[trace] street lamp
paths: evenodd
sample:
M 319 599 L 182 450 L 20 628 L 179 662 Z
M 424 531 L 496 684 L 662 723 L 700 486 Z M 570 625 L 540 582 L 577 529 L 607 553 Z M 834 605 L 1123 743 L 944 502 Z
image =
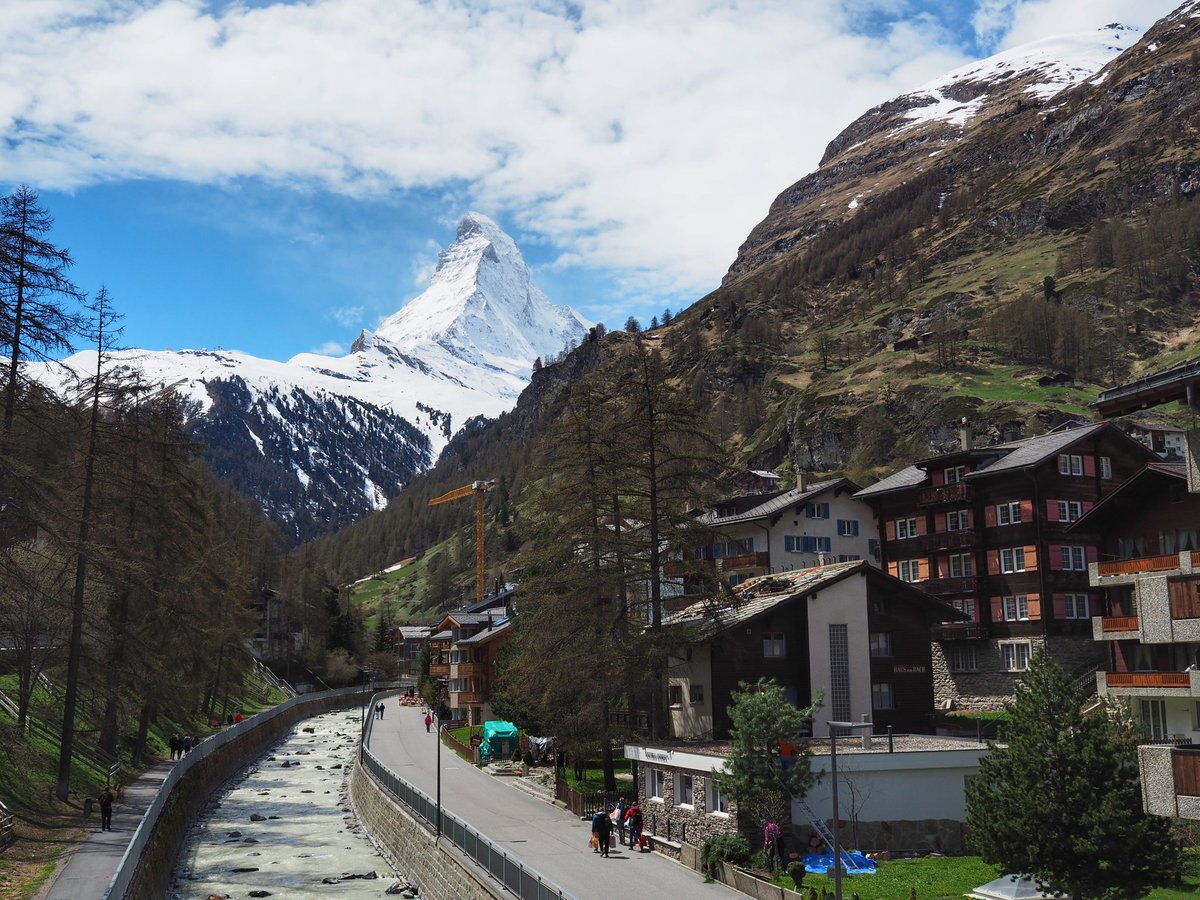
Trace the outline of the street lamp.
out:
M 434 695 L 434 713 L 436 724 L 436 819 L 435 845 L 442 835 L 442 810 L 441 791 L 442 769 L 440 764 L 441 732 L 441 716 L 443 684 L 442 679 L 437 679 Z
M 832 783 L 831 790 L 833 812 L 832 817 L 832 830 L 834 846 L 832 847 L 834 862 L 834 900 L 842 900 L 841 878 L 842 870 L 839 831 L 839 815 L 836 741 L 838 729 L 873 729 L 873 722 L 848 722 L 827 720 L 830 740 L 830 770 Z

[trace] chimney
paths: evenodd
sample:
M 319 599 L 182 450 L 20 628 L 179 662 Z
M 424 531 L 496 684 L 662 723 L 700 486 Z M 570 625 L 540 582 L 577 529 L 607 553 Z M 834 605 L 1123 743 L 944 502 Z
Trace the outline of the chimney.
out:
M 969 451 L 973 448 L 973 431 L 966 416 L 961 419 L 959 433 L 962 452 Z
M 808 477 L 806 472 L 802 471 L 796 471 L 796 489 L 802 493 L 807 490 L 808 482 Z

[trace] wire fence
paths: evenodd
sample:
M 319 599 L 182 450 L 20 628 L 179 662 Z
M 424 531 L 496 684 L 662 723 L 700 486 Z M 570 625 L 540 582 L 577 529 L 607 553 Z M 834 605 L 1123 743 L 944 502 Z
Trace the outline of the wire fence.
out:
M 15 820 L 13 815 L 0 800 L 0 851 L 2 851 L 12 843 L 15 839 Z

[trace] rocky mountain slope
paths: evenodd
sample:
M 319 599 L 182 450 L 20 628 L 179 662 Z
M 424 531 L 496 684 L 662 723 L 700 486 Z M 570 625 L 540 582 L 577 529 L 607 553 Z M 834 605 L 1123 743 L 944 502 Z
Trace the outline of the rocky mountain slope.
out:
M 113 355 L 114 374 L 137 375 L 150 386 L 169 386 L 192 404 L 191 427 L 215 472 L 261 503 L 265 511 L 298 541 L 343 526 L 369 511 L 383 508 L 416 475 L 431 465 L 457 429 L 475 417 L 493 418 L 512 407 L 539 357 L 549 360 L 584 338 L 589 324 L 570 308 L 553 305 L 531 282 L 530 273 L 514 242 L 489 218 L 474 212 L 461 219 L 455 242 L 443 252 L 429 287 L 373 332 L 364 331 L 344 358 L 302 353 L 283 363 L 233 351 L 122 351 Z M 65 367 L 33 366 L 35 376 L 66 391 L 71 373 L 87 374 L 95 370 L 95 351 L 70 356 Z

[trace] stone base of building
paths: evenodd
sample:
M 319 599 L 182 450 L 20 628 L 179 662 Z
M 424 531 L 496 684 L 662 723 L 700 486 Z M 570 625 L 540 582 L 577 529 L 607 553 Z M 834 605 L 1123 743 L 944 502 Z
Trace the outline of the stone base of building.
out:
M 1031 656 L 1045 650 L 1066 673 L 1074 675 L 1093 671 L 1105 662 L 1105 646 L 1088 635 L 1063 635 L 1061 636 L 945 642 L 934 642 L 932 655 L 935 705 L 942 710 L 968 710 L 975 711 L 998 710 L 1014 696 L 1015 686 L 1023 676 L 1023 671 L 1010 671 L 1005 668 L 1004 644 L 1028 642 Z M 950 661 L 956 657 L 959 667 L 964 661 L 963 647 L 973 648 L 974 669 L 966 671 L 951 671 Z

